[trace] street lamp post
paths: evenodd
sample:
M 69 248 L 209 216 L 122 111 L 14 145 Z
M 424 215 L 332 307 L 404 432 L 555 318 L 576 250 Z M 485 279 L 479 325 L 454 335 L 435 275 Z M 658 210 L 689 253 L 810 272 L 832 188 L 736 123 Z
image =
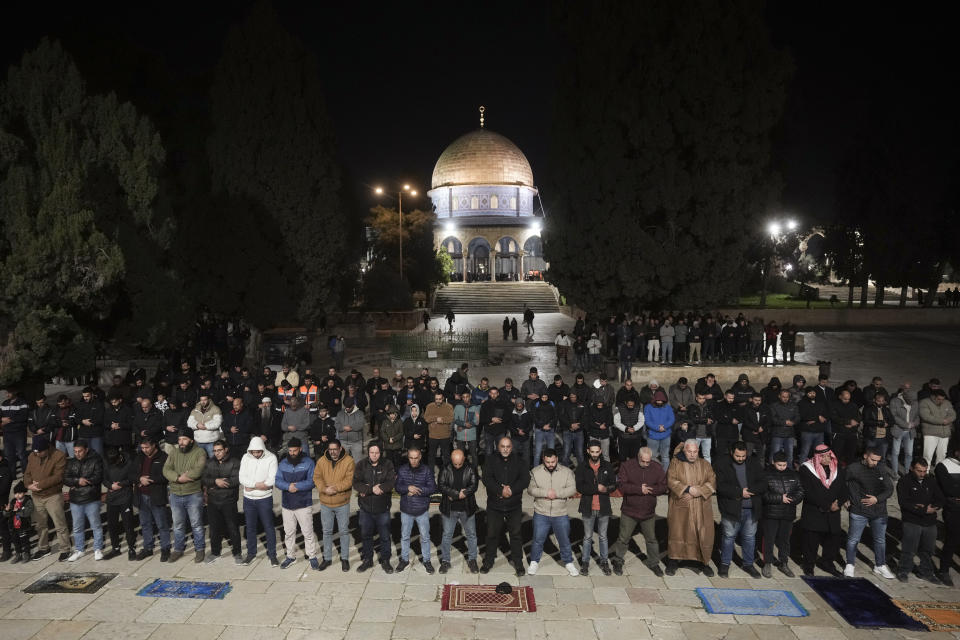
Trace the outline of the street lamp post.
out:
M 417 191 L 412 189 L 409 184 L 404 184 L 402 188 L 396 192 L 398 200 L 398 208 L 399 218 L 398 222 L 399 258 L 399 274 L 401 281 L 403 278 L 403 263 L 402 232 L 402 196 L 405 190 L 413 197 L 417 197 Z M 381 195 L 385 193 L 383 187 L 375 187 L 375 193 Z
M 783 222 L 775 220 L 769 223 L 767 229 L 770 240 L 770 246 L 769 250 L 764 252 L 764 264 L 762 274 L 762 284 L 760 300 L 760 307 L 765 308 L 766 304 L 768 277 L 771 266 L 771 258 L 776 249 L 777 243 L 782 240 L 785 234 L 784 227 L 788 231 L 794 231 L 798 224 L 795 220 L 791 219 Z

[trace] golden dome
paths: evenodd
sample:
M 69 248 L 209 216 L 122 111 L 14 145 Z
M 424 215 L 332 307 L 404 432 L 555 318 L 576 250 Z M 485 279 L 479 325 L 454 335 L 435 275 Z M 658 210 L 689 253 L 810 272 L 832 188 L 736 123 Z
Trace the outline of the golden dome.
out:
M 440 156 L 435 166 L 432 177 L 432 188 L 460 185 L 522 185 L 530 187 L 534 186 L 531 167 L 525 156 L 515 144 L 505 137 L 484 128 L 463 135 L 453 142 Z

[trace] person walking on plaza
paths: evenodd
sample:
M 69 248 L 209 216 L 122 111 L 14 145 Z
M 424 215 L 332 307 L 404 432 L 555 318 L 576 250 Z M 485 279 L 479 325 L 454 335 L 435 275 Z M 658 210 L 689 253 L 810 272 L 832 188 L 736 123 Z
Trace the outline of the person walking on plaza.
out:
M 359 511 L 358 516 L 362 539 L 361 564 L 358 568 L 358 572 L 363 572 L 373 567 L 374 548 L 374 534 L 378 535 L 381 567 L 386 574 L 394 573 L 391 564 L 390 513 L 397 474 L 391 462 L 382 456 L 382 448 L 378 440 L 368 444 L 368 456 L 356 464 L 353 479 L 353 488 L 358 494 Z
M 467 543 L 467 565 L 471 573 L 479 573 L 477 562 L 478 550 L 476 524 L 477 505 L 475 496 L 479 485 L 476 469 L 465 462 L 465 454 L 461 449 L 455 449 L 451 454 L 451 462 L 442 469 L 439 475 L 438 485 L 441 495 L 440 510 L 443 529 L 440 553 L 440 574 L 446 574 L 451 568 L 451 546 L 457 524 L 460 523 Z
M 422 463 L 422 453 L 416 446 L 407 451 L 407 464 L 401 466 L 397 473 L 396 488 L 401 497 L 400 502 L 401 530 L 401 548 L 400 559 L 395 571 L 401 573 L 410 563 L 410 542 L 413 527 L 415 523 L 419 533 L 423 569 L 429 574 L 434 574 L 434 569 L 431 560 L 430 533 L 430 496 L 438 489 L 432 470 Z
M 936 575 L 944 585 L 953 586 L 953 582 L 950 576 L 950 568 L 953 557 L 960 549 L 960 441 L 955 441 L 951 449 L 951 455 L 937 464 L 934 470 L 934 474 L 939 488 L 944 497 L 943 517 L 946 533 L 939 555 L 939 571 Z
M 815 447 L 813 457 L 802 464 L 799 474 L 804 495 L 800 524 L 803 534 L 803 573 L 812 577 L 815 564 L 825 572 L 835 577 L 841 576 L 833 562 L 839 550 L 842 531 L 840 513 L 841 507 L 848 499 L 846 476 L 835 455 L 828 445 L 822 444 Z M 822 545 L 821 561 L 816 563 L 818 548 Z
M 202 481 L 206 497 L 206 512 L 209 530 L 211 553 L 207 560 L 208 564 L 214 562 L 221 557 L 222 541 L 225 536 L 229 539 L 235 564 L 242 564 L 242 552 L 239 525 L 239 515 L 237 507 L 240 483 L 239 476 L 241 461 L 232 455 L 228 443 L 222 439 L 215 442 L 213 446 L 214 457 L 206 461 Z
M 524 305 L 523 318 L 523 323 L 527 329 L 527 337 L 533 337 L 535 333 L 534 322 L 535 314 L 532 309 L 528 308 L 527 305 Z
M 250 565 L 256 556 L 257 546 L 258 523 L 263 529 L 266 537 L 265 550 L 272 566 L 280 566 L 276 553 L 276 531 L 274 525 L 273 500 L 273 491 L 278 465 L 275 455 L 266 449 L 264 442 L 260 437 L 253 436 L 247 447 L 247 451 L 241 460 L 238 479 L 243 489 L 243 505 L 247 551 L 243 564 Z
M 68 459 L 64 473 L 64 484 L 69 488 L 70 508 L 73 526 L 74 551 L 67 560 L 73 562 L 80 559 L 84 554 L 85 529 L 88 523 L 92 531 L 94 539 L 94 560 L 102 560 L 104 544 L 100 513 L 101 505 L 101 488 L 104 472 L 103 460 L 99 454 L 91 449 L 87 441 L 82 438 L 74 442 L 74 458 Z
M 657 576 L 661 576 L 659 543 L 655 531 L 655 513 L 658 496 L 668 494 L 666 474 L 659 462 L 654 459 L 652 450 L 646 446 L 639 450 L 637 458 L 628 460 L 621 464 L 617 476 L 617 486 L 623 497 L 618 538 L 609 551 L 613 572 L 617 575 L 622 575 L 627 549 L 638 525 L 639 525 L 645 541 L 646 555 L 645 565 Z M 598 448 L 600 443 L 594 443 Z
M 722 532 L 720 564 L 718 570 L 719 577 L 727 578 L 737 538 L 741 540 L 742 570 L 753 578 L 759 578 L 760 574 L 755 567 L 756 534 L 762 513 L 762 495 L 765 488 L 763 466 L 757 457 L 748 456 L 746 443 L 739 441 L 732 445 L 728 453 L 720 457 L 715 466 L 718 504 L 721 514 L 721 526 Z
M 555 338 L 554 342 L 556 349 L 556 365 L 559 369 L 561 358 L 564 365 L 568 365 L 569 352 L 572 345 L 570 337 L 566 334 L 565 330 L 561 329 Z
M 555 449 L 549 448 L 544 450 L 542 458 L 543 462 L 532 470 L 527 490 L 534 499 L 533 532 L 528 570 L 530 575 L 536 575 L 542 555 L 544 543 L 551 531 L 555 534 L 561 557 L 561 561 L 570 576 L 575 577 L 580 574 L 573 560 L 573 555 L 570 540 L 570 522 L 565 501 L 576 493 L 576 482 L 572 470 L 559 464 L 559 459 Z
M 33 521 L 38 537 L 38 548 L 33 557 L 39 560 L 50 554 L 50 547 L 48 521 L 52 521 L 57 541 L 60 561 L 66 560 L 70 555 L 70 542 L 64 508 L 62 489 L 67 457 L 63 452 L 52 447 L 49 440 L 44 436 L 35 436 L 32 441 L 32 451 L 28 457 L 23 482 L 31 493 L 34 503 L 34 512 Z M 0 465 L 6 465 L 6 461 L 0 457 Z
M 796 517 L 796 505 L 802 502 L 804 496 L 799 475 L 788 463 L 786 454 L 781 451 L 774 455 L 773 465 L 764 474 L 764 489 L 762 493 L 763 509 L 763 553 L 764 563 L 762 574 L 766 579 L 772 577 L 772 569 L 775 565 L 786 577 L 795 577 L 789 566 L 790 540 L 793 523 Z M 778 558 L 775 562 L 773 553 L 776 542 Z
M 207 459 L 205 450 L 194 443 L 192 429 L 186 428 L 181 430 L 178 436 L 178 445 L 168 456 L 163 469 L 164 475 L 169 483 L 170 495 L 170 506 L 172 515 L 174 541 L 170 561 L 175 562 L 183 556 L 188 525 L 191 529 L 195 553 L 194 562 L 203 562 L 205 555 L 205 536 L 203 520 L 203 500 L 201 479 Z
M 856 549 L 865 528 L 868 524 L 872 533 L 873 548 L 875 559 L 874 574 L 892 580 L 895 576 L 886 565 L 886 550 L 887 500 L 893 495 L 894 487 L 888 470 L 882 462 L 883 456 L 877 449 L 867 448 L 860 462 L 846 467 L 847 496 L 849 503 L 849 527 L 846 546 L 846 565 L 844 571 L 844 577 L 854 577 L 855 573 Z
M 323 537 L 323 559 L 317 570 L 323 571 L 331 565 L 333 553 L 333 536 L 334 524 L 338 527 L 341 567 L 344 572 L 349 571 L 349 531 L 350 499 L 352 491 L 355 466 L 354 460 L 342 447 L 339 441 L 333 438 L 327 442 L 325 451 L 317 460 L 314 472 L 314 483 L 318 491 Z
M 944 505 L 945 499 L 935 479 L 928 475 L 929 466 L 924 458 L 917 458 L 912 464 L 909 472 L 897 483 L 897 497 L 903 525 L 903 530 L 900 561 L 897 573 L 897 579 L 902 582 L 907 582 L 910 573 L 914 566 L 914 556 L 919 553 L 920 562 L 917 572 L 917 576 L 934 584 L 940 584 L 941 580 L 935 574 L 932 559 L 935 549 L 937 534 L 937 514 Z
M 455 314 L 452 309 L 448 309 L 447 313 L 445 314 L 445 318 L 448 323 L 448 332 L 451 333 L 453 332 L 453 325 L 455 321 Z
M 668 558 L 666 564 L 666 575 L 676 575 L 679 561 L 692 561 L 697 563 L 705 577 L 712 577 L 715 573 L 709 565 L 714 544 L 713 514 L 710 498 L 716 491 L 716 475 L 710 464 L 699 456 L 699 445 L 696 439 L 688 439 L 675 450 L 675 459 L 668 472 L 667 483 L 669 491 L 668 514 Z
M 604 575 L 611 575 L 608 551 L 608 525 L 612 512 L 609 494 L 617 488 L 617 475 L 610 463 L 602 459 L 602 453 L 599 441 L 591 441 L 587 448 L 588 459 L 585 464 L 579 463 L 575 471 L 576 491 L 581 494 L 579 509 L 583 523 L 584 533 L 580 569 L 581 575 L 588 575 L 593 543 L 593 533 L 596 525 L 598 541 L 599 566 Z
M 280 565 L 281 569 L 286 569 L 296 561 L 297 548 L 296 539 L 298 525 L 304 538 L 305 552 L 312 569 L 319 570 L 319 562 L 317 558 L 316 540 L 313 526 L 312 491 L 314 487 L 314 463 L 311 457 L 304 454 L 301 440 L 294 436 L 286 444 L 286 455 L 279 461 L 274 486 L 281 490 L 281 509 L 285 539 L 286 557 Z
M 923 456 L 931 465 L 946 458 L 948 443 L 954 429 L 953 425 L 957 418 L 956 412 L 948 400 L 945 392 L 941 389 L 934 389 L 929 396 L 919 401 L 920 428 L 923 435 Z
M 522 492 L 528 487 L 530 480 L 529 468 L 525 460 L 513 452 L 513 443 L 510 437 L 504 436 L 497 444 L 497 452 L 487 458 L 484 467 L 482 478 L 487 494 L 487 533 L 484 559 L 481 568 L 481 573 L 488 574 L 494 564 L 502 532 L 506 529 L 509 536 L 512 563 L 518 576 L 524 575 L 523 558 L 523 541 L 521 536 L 522 510 Z

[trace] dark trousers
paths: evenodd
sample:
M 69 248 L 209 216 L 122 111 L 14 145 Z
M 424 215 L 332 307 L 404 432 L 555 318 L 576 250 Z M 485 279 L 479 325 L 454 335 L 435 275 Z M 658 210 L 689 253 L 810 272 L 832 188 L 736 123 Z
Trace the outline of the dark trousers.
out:
M 953 556 L 960 547 L 960 512 L 956 511 L 944 511 L 944 519 L 946 534 L 942 547 L 939 553 L 940 565 L 939 564 L 940 572 L 944 573 L 949 570 Z
M 14 527 L 14 521 L 12 517 L 0 523 L 0 543 L 5 554 L 11 553 L 11 544 L 15 553 L 22 553 L 30 551 L 30 537 L 32 533 L 31 523 L 29 518 L 23 518 L 19 529 Z
M 402 453 L 400 449 L 385 449 L 384 453 L 387 459 L 392 463 L 395 470 L 399 469 L 401 462 L 403 459 Z
M 106 515 L 106 522 L 110 538 L 111 545 L 113 549 L 119 550 L 120 546 L 121 524 L 127 543 L 128 551 L 134 550 L 136 546 L 136 533 L 135 529 L 136 523 L 133 510 L 132 505 L 128 504 L 124 505 L 115 505 L 107 504 Z
M 25 471 L 27 463 L 28 452 L 27 449 L 27 436 L 26 432 L 12 432 L 8 431 L 3 434 L 3 446 L 4 456 L 11 471 L 12 476 L 15 478 L 17 474 L 17 460 L 20 460 L 20 468 L 21 472 Z M 2 497 L 6 499 L 7 495 Z
M 923 576 L 931 576 L 934 572 L 932 559 L 935 549 L 937 534 L 937 528 L 935 524 L 927 526 L 912 523 L 904 522 L 901 546 L 901 556 L 898 574 L 907 576 L 914 567 L 914 554 L 919 555 L 919 561 L 918 573 Z
M 374 534 L 379 535 L 380 562 L 389 562 L 391 555 L 390 510 L 379 513 L 371 513 L 361 508 L 358 513 L 358 517 L 362 541 L 361 558 L 364 562 L 373 560 L 374 550 Z
M 619 460 L 624 461 L 636 458 L 643 443 L 642 438 L 627 438 L 621 437 L 619 439 L 618 446 Z
M 523 556 L 523 541 L 521 537 L 522 510 L 518 508 L 507 512 L 488 509 L 486 513 L 487 521 L 487 535 L 483 565 L 492 566 L 495 562 L 497 550 L 502 533 L 505 528 L 509 536 L 511 551 L 511 561 L 515 567 L 521 567 Z
M 242 555 L 241 540 L 239 525 L 239 517 L 236 500 L 220 505 L 209 502 L 207 506 L 207 517 L 209 528 L 211 551 L 212 555 L 220 555 L 222 548 L 222 540 L 225 536 L 229 539 L 233 555 Z
M 790 549 L 790 539 L 793 520 L 764 519 L 763 524 L 763 558 L 766 565 L 774 564 L 773 557 L 774 544 L 776 543 L 778 554 L 777 559 L 779 564 L 786 565 L 789 559 Z
M 452 445 L 451 438 L 446 438 L 440 439 L 428 438 L 428 462 L 432 469 L 436 472 L 436 458 L 438 454 L 441 458 L 442 462 L 441 468 L 449 462 Z
M 840 533 L 813 531 L 803 529 L 803 566 L 806 568 L 811 568 L 816 564 L 818 547 L 822 546 L 823 550 L 821 563 L 832 567 L 840 547 Z
M 246 531 L 247 553 L 250 557 L 256 556 L 258 524 L 264 529 L 266 540 L 266 553 L 269 558 L 276 558 L 276 530 L 274 526 L 273 501 L 271 496 L 261 499 L 253 499 L 244 497 L 243 505 Z
M 846 465 L 853 463 L 857 460 L 858 439 L 856 429 L 849 429 L 845 427 L 841 427 L 833 436 L 832 447 L 839 461 Z
M 456 448 L 457 448 L 464 452 L 467 457 L 468 461 L 472 466 L 477 467 L 479 466 L 478 450 L 478 440 L 465 441 L 461 440 L 455 440 Z

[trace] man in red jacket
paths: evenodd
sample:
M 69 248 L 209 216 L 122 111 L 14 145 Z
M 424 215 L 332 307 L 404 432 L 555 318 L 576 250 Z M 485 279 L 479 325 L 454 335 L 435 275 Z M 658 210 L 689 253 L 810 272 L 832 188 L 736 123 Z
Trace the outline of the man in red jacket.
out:
M 665 472 L 659 462 L 653 461 L 653 453 L 649 447 L 641 447 L 637 458 L 625 461 L 620 467 L 617 480 L 617 485 L 623 496 L 619 533 L 616 543 L 611 547 L 611 563 L 615 575 L 622 575 L 627 547 L 639 523 L 646 545 L 646 566 L 658 577 L 663 576 L 663 570 L 659 567 L 660 558 L 659 545 L 655 535 L 655 512 L 658 496 L 665 495 L 668 491 Z

